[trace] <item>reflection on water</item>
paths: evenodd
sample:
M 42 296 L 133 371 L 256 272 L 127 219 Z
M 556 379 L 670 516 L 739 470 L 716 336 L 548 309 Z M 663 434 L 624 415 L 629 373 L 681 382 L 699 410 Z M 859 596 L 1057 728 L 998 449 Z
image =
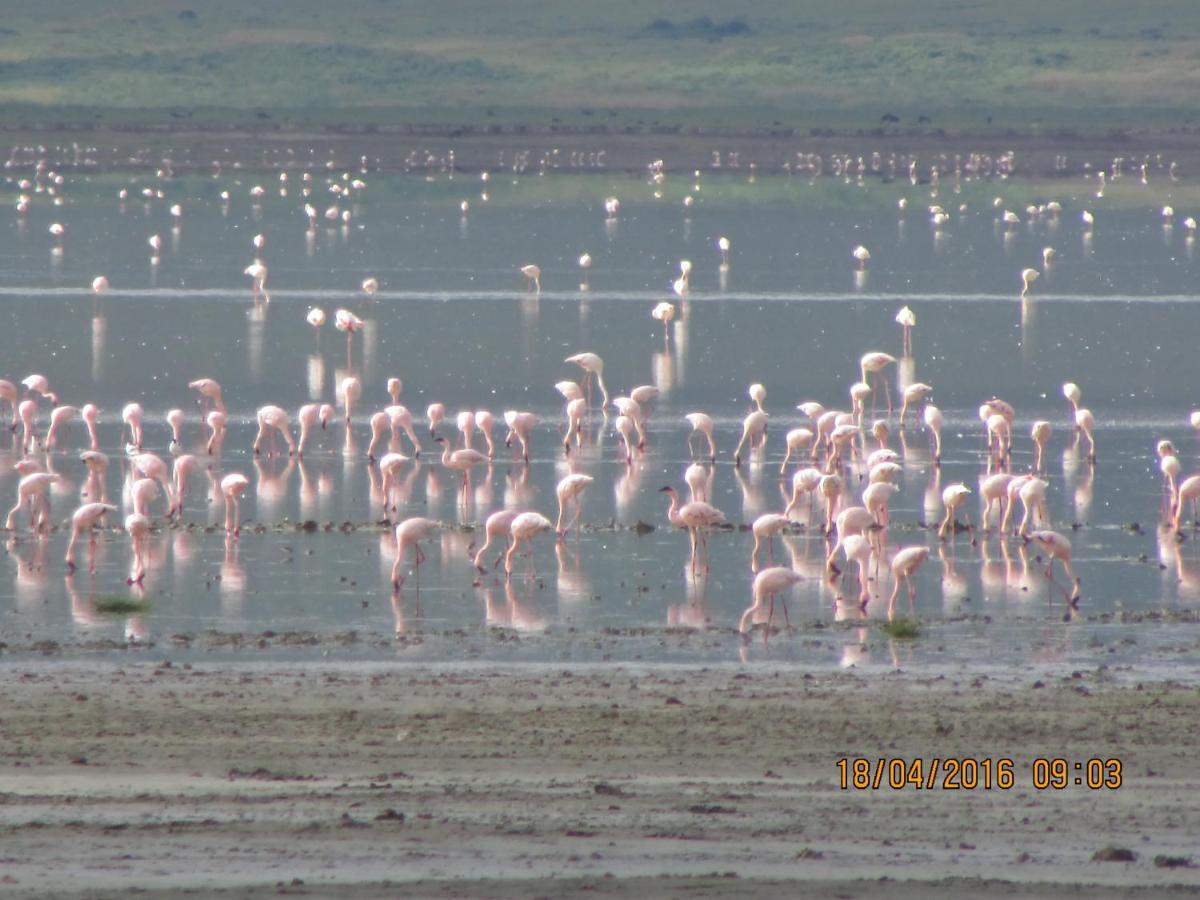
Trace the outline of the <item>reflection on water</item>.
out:
M 927 651 L 876 638 L 893 585 L 888 562 L 899 547 L 926 544 L 934 551 L 915 576 L 917 614 L 950 623 L 986 623 L 980 637 L 1022 659 L 1032 652 L 1013 636 L 1026 620 L 1051 623 L 1037 652 L 1059 660 L 1087 646 L 1062 633 L 1063 593 L 1046 579 L 1044 553 L 959 508 L 982 525 L 939 539 L 927 529 L 943 519 L 943 489 L 960 482 L 980 494 L 985 475 L 1033 468 L 1032 421 L 1053 424 L 1045 462 L 1049 524 L 1070 538 L 1086 615 L 1200 606 L 1200 566 L 1194 544 L 1155 526 L 1164 517 L 1155 441 L 1174 440 L 1186 478 L 1200 450 L 1187 418 L 1195 400 L 1189 380 L 1162 374 L 1189 370 L 1200 316 L 1193 294 L 1193 232 L 1156 219 L 1165 186 L 1113 182 L 1099 198 L 1092 183 L 970 182 L 922 183 L 740 177 L 726 166 L 699 185 L 580 178 L 496 183 L 463 213 L 459 188 L 441 180 L 370 175 L 323 227 L 313 227 L 295 190 L 248 197 L 230 178 L 165 180 L 142 204 L 119 204 L 113 179 L 67 180 L 74 204 L 56 210 L 38 202 L 8 221 L 0 376 L 16 384 L 30 372 L 45 372 L 64 405 L 98 404 L 106 471 L 77 459 L 87 439 L 79 421 L 64 427 L 55 451 L 31 450 L 37 469 L 47 474 L 52 534 L 8 533 L 0 563 L 0 634 L 151 640 L 201 630 L 395 631 L 409 648 L 438 634 L 483 626 L 529 635 L 601 634 L 635 628 L 711 630 L 715 659 L 795 658 L 835 665 L 896 665 Z M 888 527 L 872 532 L 864 562 L 837 578 L 826 567 L 825 518 L 855 505 L 875 475 L 859 456 L 833 461 L 838 476 L 794 506 L 791 531 L 776 539 L 773 559 L 803 576 L 788 598 L 795 621 L 846 624 L 830 642 L 777 635 L 747 647 L 729 633 L 750 598 L 750 523 L 792 501 L 791 474 L 779 472 L 788 430 L 818 426 L 795 407 L 810 397 L 842 410 L 868 349 L 895 354 L 894 388 L 925 382 L 945 420 L 940 465 L 919 418 L 901 427 L 876 386 L 864 395 L 866 436 L 845 445 L 871 453 L 878 438 L 896 450 Z M 154 506 L 144 582 L 129 587 L 130 542 L 116 516 L 99 535 L 94 572 L 64 573 L 70 514 L 81 501 L 121 496 L 122 516 L 133 509 L 120 412 L 132 400 L 145 407 L 146 448 L 168 461 L 186 451 L 198 460 L 179 522 L 166 526 L 167 486 Z M 457 410 L 530 411 L 538 417 L 527 465 L 516 442 L 464 477 L 428 451 L 397 466 L 386 507 L 367 422 L 388 403 L 387 377 L 402 378 L 405 403 L 418 415 L 436 401 L 452 412 L 440 430 L 458 450 Z M 479 575 L 467 558 L 483 518 L 500 507 L 555 513 L 555 486 L 566 474 L 592 475 L 582 530 L 534 539 L 534 577 Z M 566 418 L 554 383 L 580 374 L 562 359 L 583 349 L 601 353 L 613 397 L 652 384 L 645 444 L 627 463 L 611 410 L 589 410 L 569 456 L 562 453 Z M 668 527 L 659 487 L 685 488 L 691 411 L 714 418 L 718 464 L 700 472 L 707 498 L 734 527 L 709 536 L 710 576 L 692 578 L 688 535 Z M 351 421 L 315 427 L 303 460 L 250 454 L 259 407 L 330 402 L 351 375 L 362 387 Z M 413 515 L 447 522 L 420 574 L 391 592 L 392 524 Z M 1011 456 L 989 463 L 976 410 L 994 396 L 1016 407 Z M 187 381 L 216 376 L 226 391 L 228 436 L 212 449 Z M 768 439 L 733 466 L 751 382 L 767 387 Z M 1096 419 L 1097 463 L 1090 460 L 1062 403 L 1062 382 L 1080 383 Z M 224 535 L 220 479 L 235 471 L 248 477 L 241 538 Z M 243 272 L 250 234 L 263 233 L 272 299 L 255 299 Z M 361 332 L 322 336 L 304 317 L 311 307 L 347 310 L 362 320 Z M 16 497 L 21 438 L 13 433 L 0 450 L 0 495 Z M 115 621 L 97 611 L 98 597 L 144 598 L 150 611 Z M 1200 207 L 1200 191 L 1171 182 L 1175 208 Z M 525 291 L 518 269 L 537 259 L 543 291 Z M 895 316 L 906 305 L 915 317 L 909 354 Z M 65 245 L 52 245 L 46 227 L 52 216 L 68 220 Z M 172 444 L 165 413 L 184 410 L 182 444 Z M 1020 298 L 1020 270 L 1041 265 L 1042 277 Z M 649 313 L 662 300 L 677 306 L 665 330 Z M 670 291 L 679 260 L 694 260 L 680 294 Z M 44 435 L 52 405 L 36 397 L 36 431 Z M 165 244 L 147 264 L 145 234 L 164 234 Z M 100 271 L 112 286 L 101 302 L 88 288 Z M 376 456 L 402 448 L 384 426 Z M 620 210 L 604 218 L 602 198 L 620 191 Z M 356 289 L 370 273 L 384 288 L 371 297 Z M 167 208 L 179 201 L 188 217 L 172 228 Z M 871 254 L 859 268 L 849 253 L 860 242 Z M 1063 203 L 1063 215 L 1039 212 L 1051 198 Z

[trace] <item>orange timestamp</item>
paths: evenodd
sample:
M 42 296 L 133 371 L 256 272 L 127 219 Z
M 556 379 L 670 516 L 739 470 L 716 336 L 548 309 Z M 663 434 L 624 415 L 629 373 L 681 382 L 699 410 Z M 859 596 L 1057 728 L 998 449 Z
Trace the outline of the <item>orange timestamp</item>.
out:
M 1008 790 L 1018 786 L 1018 766 L 1011 757 L 938 757 L 888 758 L 842 757 L 837 760 L 839 788 L 843 790 L 917 789 L 922 790 Z M 1075 785 L 1094 790 L 1116 790 L 1122 786 L 1123 768 L 1121 760 L 1116 758 L 1078 759 L 1037 757 L 1026 767 L 1021 767 L 1022 782 L 1038 790 L 1061 790 Z

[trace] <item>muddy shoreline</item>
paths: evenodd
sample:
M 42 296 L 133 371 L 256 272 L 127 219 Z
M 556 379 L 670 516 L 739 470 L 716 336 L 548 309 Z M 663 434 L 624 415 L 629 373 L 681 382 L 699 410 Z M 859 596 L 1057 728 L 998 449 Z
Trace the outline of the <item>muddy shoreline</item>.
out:
M 61 666 L 14 662 L 0 669 L 0 825 L 5 893 L 18 896 L 93 896 L 130 890 L 244 897 L 279 892 L 328 896 L 552 896 L 776 895 L 809 887 L 819 896 L 1046 896 L 1160 896 L 1200 889 L 1193 844 L 1200 821 L 1200 774 L 1191 754 L 1200 690 L 1170 681 L 1119 679 L 1105 668 L 1063 674 L 1024 672 L 1010 676 L 820 673 L 766 668 L 509 667 L 427 672 L 415 667 L 189 665 L 158 662 Z M 853 757 L 1012 759 L 1013 788 L 841 790 L 837 760 Z M 1036 790 L 1033 760 L 1121 759 L 1121 788 Z

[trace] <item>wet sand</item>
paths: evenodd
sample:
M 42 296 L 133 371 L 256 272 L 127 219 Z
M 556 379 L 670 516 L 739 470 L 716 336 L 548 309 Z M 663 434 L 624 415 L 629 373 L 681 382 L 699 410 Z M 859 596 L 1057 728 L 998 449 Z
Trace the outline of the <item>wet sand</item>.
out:
M 1194 726 L 1200 706 L 1198 688 L 1099 669 L 1058 675 L 1028 671 L 1007 677 L 834 673 L 765 668 L 508 667 L 429 671 L 415 666 L 50 663 L 14 660 L 0 668 L 0 890 L 14 896 L 94 896 L 137 889 L 148 894 L 378 896 L 778 896 L 804 890 L 813 896 L 1169 896 L 1200 891 L 1200 869 L 1184 866 L 1200 830 L 1200 768 L 1194 762 Z M 839 790 L 837 759 L 854 756 L 1012 758 L 1014 788 Z M 1038 756 L 1122 759 L 1119 790 L 1034 790 L 1032 762 Z

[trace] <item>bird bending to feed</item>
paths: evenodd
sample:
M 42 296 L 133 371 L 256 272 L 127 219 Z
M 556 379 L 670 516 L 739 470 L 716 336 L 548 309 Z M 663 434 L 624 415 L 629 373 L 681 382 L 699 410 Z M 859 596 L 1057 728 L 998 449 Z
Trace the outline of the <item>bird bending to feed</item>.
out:
M 66 551 L 65 561 L 69 572 L 75 572 L 75 548 L 80 537 L 85 531 L 88 535 L 89 572 L 95 572 L 96 527 L 105 514 L 118 512 L 117 506 L 98 502 L 89 502 L 78 507 L 72 515 L 71 526 L 71 535 Z
M 710 461 L 715 460 L 716 452 L 714 437 L 714 423 L 711 417 L 702 412 L 694 412 L 685 414 L 685 418 L 692 427 L 688 437 L 689 455 L 694 457 L 692 445 L 692 438 L 699 433 L 707 439 Z
M 929 546 L 912 546 L 898 550 L 893 558 L 890 566 L 894 582 L 893 590 L 888 602 L 888 617 L 890 621 L 894 618 L 896 601 L 898 597 L 902 580 L 906 585 L 910 603 L 910 610 L 914 609 L 916 590 L 911 578 L 929 556 L 930 550 Z
M 902 326 L 902 355 L 907 358 L 912 356 L 912 349 L 911 332 L 916 323 L 916 316 L 912 309 L 908 306 L 904 306 L 895 314 L 895 321 Z
M 397 589 L 403 586 L 405 579 L 400 573 L 404 557 L 409 547 L 414 549 L 414 572 L 419 572 L 419 565 L 426 558 L 418 543 L 433 537 L 441 527 L 437 521 L 421 517 L 413 517 L 400 522 L 395 530 L 397 548 L 395 559 L 391 574 L 391 581 Z
M 803 578 L 791 568 L 781 567 L 771 567 L 758 572 L 754 578 L 752 592 L 752 603 L 745 611 L 740 619 L 738 629 L 744 639 L 748 639 L 754 616 L 766 607 L 767 617 L 764 629 L 764 642 L 768 638 L 773 614 L 775 597 L 780 596 L 783 607 L 786 625 L 790 630 L 790 620 L 784 593 Z
M 532 292 L 540 294 L 540 280 L 541 270 L 537 265 L 529 264 L 521 267 L 520 271 L 527 281 L 527 288 Z
M 758 572 L 758 557 L 762 543 L 766 542 L 768 564 L 773 566 L 773 536 L 784 530 L 789 524 L 789 519 L 784 515 L 776 513 L 767 513 L 756 518 L 752 525 L 752 532 L 754 536 L 754 546 L 752 551 L 751 568 L 753 572 Z
M 249 480 L 240 473 L 230 473 L 222 478 L 220 482 L 220 489 L 225 502 L 226 514 L 225 528 L 227 532 L 236 536 L 240 535 L 240 498 L 249 485 Z
M 1022 282 L 1022 288 L 1020 296 L 1025 298 L 1032 283 L 1040 276 L 1040 272 L 1033 268 L 1026 268 L 1021 271 L 1020 275 Z
M 592 405 L 591 396 L 591 380 L 594 378 L 602 394 L 602 408 L 606 409 L 610 404 L 609 396 L 603 378 L 603 372 L 604 364 L 602 358 L 593 352 L 582 352 L 565 358 L 564 362 L 578 365 L 585 371 L 584 384 L 589 407 Z
M 735 450 L 735 466 L 740 466 L 742 449 L 749 441 L 751 449 L 758 444 L 760 438 L 765 438 L 768 421 L 768 414 L 756 409 L 745 417 L 743 424 L 743 430 L 741 439 Z
M 522 543 L 528 544 L 529 570 L 528 575 L 532 578 L 534 574 L 532 538 L 538 534 L 555 527 L 547 518 L 536 512 L 523 512 L 516 516 L 511 523 L 510 530 L 512 542 L 505 556 L 505 567 L 506 575 L 511 575 L 513 567 L 513 559 Z
M 592 476 L 581 474 L 570 474 L 561 479 L 557 485 L 556 492 L 558 503 L 558 515 L 555 528 L 560 538 L 564 536 L 573 527 L 578 526 L 582 513 L 583 493 L 594 480 Z M 567 508 L 573 498 L 576 503 L 576 512 L 571 522 L 564 527 L 564 520 Z
M 489 515 L 485 522 L 485 542 L 473 556 L 473 563 L 480 573 L 487 572 L 483 565 L 486 552 L 491 544 L 502 538 L 506 540 L 511 536 L 511 525 L 516 516 L 520 514 L 520 510 L 503 509 Z M 498 565 L 504 555 L 502 551 L 493 564 L 493 568 Z
M 858 262 L 860 272 L 865 269 L 867 263 L 871 257 L 869 250 L 865 246 L 859 245 L 853 249 L 852 254 L 853 258 Z
M 673 319 L 675 315 L 675 306 L 668 301 L 662 301 L 655 306 L 651 312 L 651 317 L 663 323 L 664 344 L 669 340 L 669 324 Z

